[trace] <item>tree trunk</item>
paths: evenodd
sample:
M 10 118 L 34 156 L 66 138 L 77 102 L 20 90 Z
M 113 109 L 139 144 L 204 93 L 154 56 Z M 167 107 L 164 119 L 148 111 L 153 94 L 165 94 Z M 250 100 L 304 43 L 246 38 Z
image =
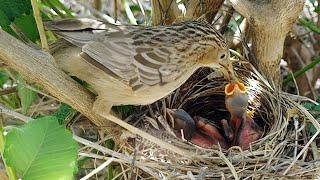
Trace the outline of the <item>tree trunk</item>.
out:
M 159 25 L 168 25 L 173 23 L 178 17 L 182 15 L 179 9 L 175 0 L 152 0 L 152 13 L 153 11 L 152 18 L 152 23 L 154 26 Z
M 274 83 L 277 87 L 281 82 L 280 69 L 279 64 L 283 54 L 283 48 L 286 35 L 291 29 L 293 24 L 297 19 L 303 8 L 304 0 L 231 0 L 234 8 L 248 20 L 250 31 L 250 38 L 252 41 L 252 49 L 255 59 L 251 61 L 269 81 Z

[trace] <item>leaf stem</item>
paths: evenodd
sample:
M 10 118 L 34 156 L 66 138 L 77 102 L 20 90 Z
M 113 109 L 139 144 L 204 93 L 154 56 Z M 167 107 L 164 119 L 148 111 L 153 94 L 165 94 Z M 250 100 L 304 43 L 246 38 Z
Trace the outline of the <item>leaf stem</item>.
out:
M 46 36 L 42 20 L 40 13 L 39 6 L 38 8 L 37 0 L 31 0 L 32 7 L 33 9 L 34 17 L 36 22 L 40 37 L 41 43 L 42 48 L 43 50 L 48 52 L 49 50 L 48 42 Z
M 293 72 L 293 76 L 288 76 L 283 82 L 283 86 L 285 86 L 290 82 L 294 79 L 292 78 L 297 78 L 303 75 L 309 70 L 316 66 L 316 65 L 320 63 L 320 57 L 317 57 L 316 59 L 307 65 L 303 68 L 299 70 L 294 73 Z

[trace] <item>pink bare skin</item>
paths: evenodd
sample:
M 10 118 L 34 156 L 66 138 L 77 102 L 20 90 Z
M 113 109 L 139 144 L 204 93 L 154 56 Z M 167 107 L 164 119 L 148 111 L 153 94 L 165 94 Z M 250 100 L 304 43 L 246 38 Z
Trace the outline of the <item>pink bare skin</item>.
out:
M 229 146 L 225 139 L 220 133 L 218 129 L 213 125 L 209 124 L 207 119 L 197 116 L 193 118 L 187 113 L 183 110 L 181 109 L 177 109 L 179 110 L 167 110 L 167 111 L 173 119 L 174 123 L 174 129 L 177 130 L 177 135 L 178 137 L 182 137 L 192 143 L 200 147 L 205 148 L 211 148 L 216 145 L 220 144 L 221 147 L 225 149 L 229 147 Z

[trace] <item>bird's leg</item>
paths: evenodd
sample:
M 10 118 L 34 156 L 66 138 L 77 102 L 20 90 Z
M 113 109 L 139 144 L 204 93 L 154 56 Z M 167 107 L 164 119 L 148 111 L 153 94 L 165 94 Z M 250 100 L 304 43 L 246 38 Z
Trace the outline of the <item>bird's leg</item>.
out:
M 100 97 L 98 97 L 95 101 L 93 105 L 93 111 L 96 113 L 101 115 L 102 114 L 106 116 L 110 116 L 113 115 L 113 116 L 115 115 L 114 112 L 113 113 L 111 109 L 113 105 L 112 103 L 107 101 Z
M 145 132 L 140 129 L 133 126 L 129 124 L 115 116 L 113 114 L 111 111 L 112 105 L 110 102 L 100 97 L 98 97 L 94 103 L 93 107 L 93 111 L 99 115 L 113 122 L 126 129 L 132 133 L 141 136 L 141 137 L 146 139 L 153 143 L 154 143 L 160 147 L 176 153 L 185 157 L 187 157 L 191 158 L 195 157 L 195 154 L 189 151 L 184 150 L 177 147 L 164 141 L 149 134 Z

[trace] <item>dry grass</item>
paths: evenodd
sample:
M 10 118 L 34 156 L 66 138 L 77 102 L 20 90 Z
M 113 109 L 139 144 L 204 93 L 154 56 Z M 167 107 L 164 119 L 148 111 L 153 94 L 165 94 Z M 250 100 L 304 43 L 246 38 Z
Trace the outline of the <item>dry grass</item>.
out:
M 87 157 L 107 161 L 112 155 L 114 164 L 121 165 L 121 173 L 117 175 L 123 179 L 138 178 L 199 179 L 203 178 L 246 179 L 269 178 L 282 178 L 307 179 L 316 178 L 320 168 L 318 160 L 319 154 L 315 140 L 320 131 L 320 125 L 299 102 L 308 100 L 304 97 L 294 96 L 277 89 L 268 84 L 247 61 L 241 61 L 235 60 L 238 75 L 248 86 L 250 97 L 250 108 L 255 111 L 255 121 L 265 129 L 263 138 L 252 144 L 249 150 L 244 151 L 237 147 L 232 147 L 228 150 L 224 150 L 217 146 L 210 150 L 197 147 L 176 137 L 171 129 L 164 112 L 166 108 L 182 108 L 196 111 L 202 115 L 210 114 L 210 109 L 221 109 L 214 115 L 223 116 L 227 113 L 224 108 L 223 95 L 224 79 L 215 77 L 209 81 L 207 75 L 212 73 L 206 70 L 199 71 L 184 85 L 172 95 L 148 107 L 142 107 L 140 112 L 146 112 L 141 115 L 128 117 L 127 121 L 155 136 L 164 140 L 184 150 L 190 151 L 195 154 L 194 158 L 181 156 L 160 148 L 152 143 L 120 129 L 114 132 L 110 132 L 114 138 L 119 148 L 116 152 L 91 142 L 76 138 L 77 141 L 86 146 L 80 153 L 80 157 Z M 312 134 L 308 131 L 309 123 L 317 129 L 316 133 Z M 99 155 L 91 153 L 92 148 L 100 151 Z M 203 111 L 194 108 L 195 102 Z

